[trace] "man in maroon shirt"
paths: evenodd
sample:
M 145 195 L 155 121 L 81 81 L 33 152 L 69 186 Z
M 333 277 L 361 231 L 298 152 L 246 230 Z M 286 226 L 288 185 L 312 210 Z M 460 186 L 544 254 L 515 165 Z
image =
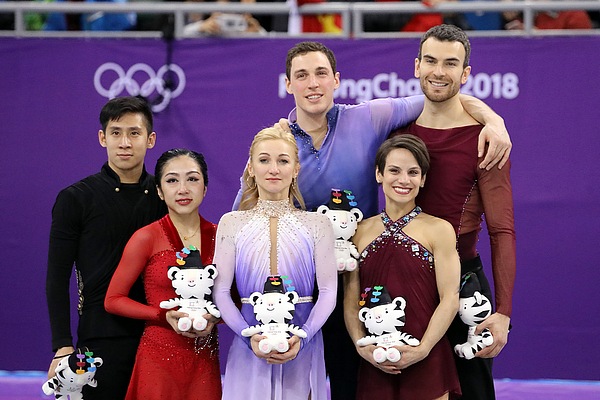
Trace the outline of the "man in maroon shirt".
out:
M 516 253 L 512 193 L 509 171 L 510 161 L 502 168 L 482 169 L 478 167 L 477 138 L 482 126 L 463 109 L 458 97 L 460 86 L 466 82 L 471 70 L 469 64 L 470 44 L 464 32 L 455 26 L 439 25 L 426 32 L 421 39 L 419 55 L 415 62 L 415 77 L 419 78 L 422 89 L 426 97 L 423 111 L 415 122 L 392 134 L 411 133 L 420 137 L 427 144 L 431 159 L 431 166 L 426 182 L 417 199 L 417 203 L 426 212 L 449 221 L 455 229 L 457 236 L 457 247 L 461 258 L 462 274 L 472 271 L 477 273 L 485 295 L 491 299 L 491 290 L 483 271 L 476 247 L 484 213 L 490 238 L 496 311 L 477 327 L 477 334 L 486 327 L 493 333 L 494 343 L 476 354 L 476 358 L 469 361 L 455 356 L 464 399 L 495 399 L 492 372 L 492 359 L 500 353 L 508 338 L 516 264 Z M 453 345 L 466 342 L 468 328 L 457 316 L 449 329 L 448 336 Z

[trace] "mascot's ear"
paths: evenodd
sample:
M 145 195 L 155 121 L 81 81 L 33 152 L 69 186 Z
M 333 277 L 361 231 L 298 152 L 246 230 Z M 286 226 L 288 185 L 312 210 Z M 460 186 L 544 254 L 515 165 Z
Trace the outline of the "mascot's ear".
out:
M 207 270 L 209 274 L 209 277 L 213 279 L 217 277 L 218 273 L 218 272 L 215 265 L 214 264 L 210 264 L 206 266 L 205 265 L 205 270 Z
M 359 310 L 359 318 L 361 322 L 365 322 L 368 314 L 369 314 L 370 310 L 369 308 L 365 307 L 364 307 Z
M 288 301 L 292 303 L 292 304 L 296 304 L 298 302 L 299 298 L 299 296 L 297 292 L 293 291 L 289 292 L 287 292 L 286 295 L 288 297 Z
M 353 208 L 349 211 L 356 217 L 357 222 L 359 222 L 362 220 L 364 216 L 361 210 L 357 208 Z
M 316 212 L 322 214 L 327 214 L 327 213 L 329 210 L 328 206 L 324 205 L 322 205 L 318 207 Z
M 404 310 L 404 309 L 406 305 L 406 300 L 402 297 L 397 297 L 391 302 L 395 305 L 395 309 L 398 310 Z
M 250 302 L 253 306 L 256 305 L 256 304 L 262 296 L 262 293 L 258 292 L 253 292 L 249 297 Z
M 170 280 L 174 280 L 180 270 L 180 268 L 175 266 L 171 266 L 173 267 L 170 267 L 167 273 L 168 276 Z
M 478 292 L 480 291 L 475 291 L 473 297 L 475 298 L 476 302 L 476 304 L 480 305 L 481 304 L 485 301 L 484 300 L 482 293 Z
M 57 373 L 66 369 L 69 368 L 69 359 L 71 356 L 70 354 L 70 356 L 60 361 L 56 368 L 55 367 L 55 372 Z

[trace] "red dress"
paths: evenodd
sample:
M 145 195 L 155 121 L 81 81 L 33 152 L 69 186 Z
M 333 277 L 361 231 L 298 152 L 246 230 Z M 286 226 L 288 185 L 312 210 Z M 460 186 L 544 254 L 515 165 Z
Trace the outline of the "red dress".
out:
M 188 338 L 176 333 L 166 321 L 165 317 L 166 311 L 158 307 L 161 301 L 177 297 L 167 273 L 168 268 L 176 264 L 176 252 L 181 250 L 184 246 L 168 215 L 161 219 L 137 231 L 132 237 L 125 248 L 123 256 L 113 277 L 107 293 L 106 306 L 110 312 L 127 317 L 146 320 L 146 326 L 137 352 L 135 364 L 126 399 L 136 400 L 169 399 L 192 400 L 221 400 L 221 381 L 216 328 L 207 338 L 197 339 Z M 201 218 L 200 227 L 202 248 L 200 250 L 202 262 L 206 264 L 212 263 L 215 241 L 216 225 Z M 146 295 L 147 305 L 136 302 L 128 297 L 129 289 L 141 273 Z
M 410 334 L 420 340 L 423 336 L 434 312 L 440 301 L 436 284 L 435 272 L 432 255 L 422 246 L 401 230 L 421 211 L 417 209 L 396 221 L 391 221 L 384 210 L 381 215 L 386 228 L 384 232 L 368 245 L 361 255 L 360 264 L 360 273 L 361 293 L 367 286 L 384 285 L 392 298 L 402 296 L 406 301 L 406 323 L 402 331 Z M 405 369 L 398 375 L 386 374 L 363 359 L 359 371 L 357 400 L 404 400 L 431 400 L 450 392 L 450 399 L 460 396 L 460 387 L 451 347 L 447 337 L 443 336 L 425 359 Z

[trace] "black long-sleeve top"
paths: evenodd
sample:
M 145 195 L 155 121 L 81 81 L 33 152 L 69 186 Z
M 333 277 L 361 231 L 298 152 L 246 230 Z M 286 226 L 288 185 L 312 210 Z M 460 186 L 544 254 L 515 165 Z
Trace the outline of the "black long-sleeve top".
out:
M 52 350 L 72 345 L 70 296 L 69 283 L 74 264 L 76 269 L 79 296 L 78 305 L 79 320 L 77 334 L 79 343 L 91 338 L 141 335 L 144 322 L 108 314 L 104 308 L 104 298 L 112 276 L 119 262 L 126 243 L 135 231 L 165 215 L 167 207 L 158 196 L 153 176 L 148 174 L 144 168 L 138 184 L 122 184 L 117 174 L 105 162 L 100 173 L 92 175 L 62 190 L 58 195 L 52 211 L 52 221 L 50 234 L 46 291 L 52 335 Z M 130 296 L 144 302 L 143 286 L 139 283 L 132 288 Z

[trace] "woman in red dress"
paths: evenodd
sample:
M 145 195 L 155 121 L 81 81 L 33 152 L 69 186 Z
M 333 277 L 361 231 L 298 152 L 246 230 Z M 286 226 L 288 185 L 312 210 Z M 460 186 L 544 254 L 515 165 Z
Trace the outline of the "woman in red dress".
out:
M 126 317 L 146 320 L 146 326 L 137 352 L 135 364 L 126 399 L 145 399 L 219 400 L 221 396 L 221 386 L 217 336 L 217 331 L 214 327 L 216 319 L 209 314 L 204 316 L 209 322 L 203 331 L 179 331 L 178 319 L 188 315 L 179 311 L 160 309 L 160 302 L 178 297 L 167 274 L 170 267 L 178 265 L 176 254 L 184 248 L 199 249 L 202 266 L 212 263 L 215 241 L 216 225 L 200 217 L 198 210 L 206 193 L 208 178 L 206 162 L 201 154 L 185 149 L 174 149 L 163 153 L 156 163 L 155 176 L 159 195 L 166 203 L 169 212 L 165 217 L 136 231 L 126 246 L 121 260 L 110 284 L 104 306 L 109 312 Z M 147 304 L 136 302 L 128 297 L 129 291 L 141 275 L 143 281 Z M 192 251 L 189 257 L 198 256 L 198 251 Z

